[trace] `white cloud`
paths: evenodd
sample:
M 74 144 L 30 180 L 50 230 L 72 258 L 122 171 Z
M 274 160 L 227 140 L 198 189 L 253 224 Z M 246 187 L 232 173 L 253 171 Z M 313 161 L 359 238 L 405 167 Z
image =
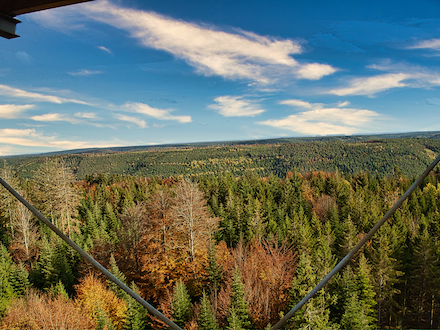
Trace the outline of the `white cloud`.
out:
M 411 46 L 405 47 L 408 49 L 428 49 L 440 51 L 440 39 L 438 38 L 432 38 L 434 39 L 429 39 L 420 41 Z
M 239 96 L 223 96 L 213 99 L 218 103 L 207 107 L 219 112 L 222 115 L 226 117 L 252 117 L 259 114 L 264 112 L 265 110 L 260 108 L 259 106 L 253 103 L 249 100 L 244 99 Z
M 143 103 L 133 102 L 128 102 L 121 108 L 127 111 L 134 112 L 152 117 L 161 120 L 173 120 L 177 121 L 181 123 L 188 123 L 192 121 L 191 116 L 176 116 L 169 113 L 174 110 L 170 109 L 161 109 L 155 108 Z
M 76 76 L 86 76 L 90 75 L 101 74 L 105 72 L 98 70 L 92 70 L 82 69 L 75 72 L 67 72 L 71 75 Z
M 316 107 L 316 103 L 314 104 L 310 103 L 306 101 L 295 99 L 288 99 L 290 100 L 285 100 L 278 103 L 282 104 L 289 105 L 297 107 L 306 108 L 311 108 Z
M 297 133 L 313 135 L 328 135 L 343 134 L 348 135 L 360 132 L 374 119 L 380 116 L 376 112 L 363 109 L 332 107 L 326 107 L 322 104 L 318 103 L 310 103 L 299 100 L 287 100 L 279 103 L 295 106 L 307 110 L 294 114 L 282 119 L 274 119 L 258 122 L 258 124 L 266 125 L 277 128 L 292 131 Z
M 136 125 L 140 127 L 140 128 L 144 128 L 148 127 L 146 122 L 143 120 L 133 117 L 125 115 L 119 114 L 115 114 L 114 117 L 119 120 L 131 123 Z
M 23 105 L 5 104 L 1 105 L 0 103 L 0 118 L 9 119 L 21 118 L 23 112 L 27 110 L 36 107 L 33 105 Z
M 348 86 L 335 88 L 324 93 L 333 94 L 341 96 L 350 95 L 367 95 L 372 96 L 375 94 L 394 88 L 430 88 L 436 86 L 440 86 L 440 73 L 430 68 L 414 65 L 402 64 L 400 63 L 394 64 L 387 60 L 382 63 L 366 66 L 369 68 L 387 72 L 388 73 L 379 74 L 374 76 L 355 78 L 348 82 Z
M 74 149 L 86 147 L 90 147 L 91 146 L 89 142 L 81 141 L 77 141 L 57 140 L 56 136 L 45 136 L 38 132 L 34 129 L 7 129 L 0 129 L 0 144 L 4 144 L 21 146 L 40 147 L 48 147 L 46 148 L 55 147 L 61 149 Z
M 325 76 L 330 75 L 337 71 L 338 70 L 329 65 L 325 64 L 313 63 L 309 63 L 311 64 L 306 64 L 299 67 L 297 71 L 297 76 L 300 78 L 312 80 L 318 80 Z
M 16 88 L 1 84 L 0 85 L 0 95 L 4 95 L 10 97 L 21 99 L 28 99 L 32 100 L 36 102 L 46 102 L 59 104 L 68 103 L 74 103 L 86 105 L 91 105 L 88 103 L 80 100 L 72 99 L 65 98 L 52 95 L 48 95 L 40 93 L 26 91 L 21 89 Z
M 317 80 L 338 70 L 329 65 L 317 63 L 300 63 L 293 58 L 291 54 L 301 54 L 303 50 L 299 42 L 291 39 L 284 39 L 275 37 L 261 36 L 251 32 L 236 29 L 232 32 L 225 32 L 216 27 L 187 22 L 160 15 L 156 13 L 121 7 L 108 1 L 104 0 L 88 3 L 83 6 L 73 6 L 53 13 L 58 19 L 64 15 L 67 20 L 72 20 L 72 13 L 85 15 L 91 19 L 105 23 L 128 32 L 132 38 L 136 39 L 144 46 L 168 52 L 185 61 L 196 69 L 198 73 L 205 75 L 217 75 L 229 79 L 246 79 L 265 84 L 274 82 L 280 78 L 293 78 Z M 47 16 L 50 11 L 46 11 L 43 23 L 37 12 L 31 15 L 36 21 L 43 25 L 52 24 L 54 29 L 58 27 L 57 21 L 51 23 Z
M 14 129 L 6 128 L 4 129 L 0 129 L 0 155 L 7 155 L 23 153 L 34 153 L 36 148 L 43 148 L 39 150 L 51 151 L 56 150 L 65 150 L 87 148 L 101 148 L 125 145 L 130 145 L 125 142 L 122 142 L 116 139 L 112 141 L 84 141 L 64 140 L 55 135 L 49 136 L 43 134 L 33 129 Z
M 390 73 L 369 77 L 355 78 L 349 82 L 348 87 L 338 88 L 328 91 L 329 94 L 333 94 L 341 96 L 350 95 L 372 95 L 389 89 L 401 87 L 406 87 L 409 85 L 403 82 L 403 81 L 411 78 L 411 75 L 403 73 Z
M 89 119 L 99 119 L 96 113 L 88 112 L 78 112 L 74 114 L 75 117 Z
M 101 50 L 110 54 L 113 54 L 111 50 L 109 48 L 102 46 L 98 46 L 97 48 Z
M 90 120 L 100 119 L 95 113 L 85 112 L 76 112 L 73 117 L 67 114 L 63 113 L 49 113 L 41 115 L 32 116 L 30 119 L 40 122 L 67 122 L 75 125 L 80 124 L 93 125 L 91 126 L 102 127 L 106 126 L 111 128 L 112 126 L 102 124 L 89 121 Z
M 338 102 L 337 107 L 345 107 L 349 105 L 350 103 L 349 101 L 345 101 L 343 102 Z
M 55 113 L 46 113 L 48 114 L 38 115 L 30 117 L 32 120 L 44 122 L 68 122 L 72 124 L 78 124 L 80 121 L 65 114 Z
M 0 156 L 4 156 L 11 155 L 14 153 L 14 148 L 13 148 L 10 146 L 1 146 L 0 144 Z

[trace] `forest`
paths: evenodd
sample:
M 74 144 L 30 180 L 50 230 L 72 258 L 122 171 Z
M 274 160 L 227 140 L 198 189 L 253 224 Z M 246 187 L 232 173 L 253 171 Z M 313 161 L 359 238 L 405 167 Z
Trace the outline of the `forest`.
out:
M 75 175 L 75 165 L 69 157 L 51 157 L 44 160 L 31 177 L 20 176 L 16 169 L 5 163 L 0 176 L 16 189 L 62 231 L 131 288 L 177 324 L 186 329 L 265 329 L 274 324 L 315 286 L 373 226 L 411 185 L 414 180 L 395 165 L 386 176 L 375 171 L 295 170 L 265 175 L 246 167 L 240 172 L 225 171 L 213 174 L 159 176 L 104 173 Z M 437 167 L 394 215 L 344 268 L 299 311 L 287 322 L 286 329 L 375 329 L 440 328 L 440 171 Z M 5 190 L 0 189 L 0 329 L 165 329 L 166 325 L 145 311 L 139 304 L 96 271 L 47 228 L 39 223 L 32 214 Z M 411 159 L 419 154 L 403 154 L 403 150 L 393 146 L 393 157 Z M 358 157 L 377 146 L 373 143 L 354 147 L 359 150 Z M 411 148 L 404 138 L 400 145 Z M 375 162 L 373 154 L 366 162 Z M 313 153 L 313 143 L 308 150 Z
M 146 150 L 139 150 L 135 147 L 120 148 L 82 153 L 63 155 L 64 159 L 71 167 L 77 179 L 84 180 L 89 176 L 97 173 L 142 176 L 146 177 L 157 176 L 167 177 L 174 176 L 217 176 L 227 171 L 236 176 L 241 176 L 250 170 L 263 177 L 273 174 L 283 179 L 290 172 L 304 173 L 313 171 L 338 172 L 342 174 L 351 174 L 365 171 L 381 176 L 390 175 L 395 167 L 399 167 L 406 177 L 411 178 L 421 173 L 440 151 L 440 140 L 437 133 L 434 138 L 400 138 L 368 137 L 322 138 L 318 140 L 306 141 L 299 139 L 290 139 L 295 142 L 249 141 L 227 145 L 210 145 L 202 147 L 190 145 L 178 147 L 153 148 Z M 54 158 L 55 156 L 4 157 L 7 165 L 15 169 L 23 179 L 31 179 L 39 168 L 45 164 L 47 158 Z M 5 167 L 5 162 L 0 162 L 0 169 Z

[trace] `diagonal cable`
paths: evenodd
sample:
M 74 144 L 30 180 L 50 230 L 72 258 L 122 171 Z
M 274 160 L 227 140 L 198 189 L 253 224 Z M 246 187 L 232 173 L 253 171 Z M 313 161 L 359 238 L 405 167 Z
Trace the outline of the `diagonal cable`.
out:
M 436 159 L 432 162 L 424 172 L 401 197 L 394 205 L 370 231 L 334 268 L 330 271 L 328 275 L 324 277 L 318 285 L 311 291 L 279 321 L 270 329 L 273 330 L 281 328 L 293 315 L 297 311 L 311 298 L 345 265 L 376 232 L 394 213 L 409 196 L 423 181 L 430 172 L 437 164 L 440 160 L 440 153 Z
M 181 328 L 143 299 L 127 286 L 118 279 L 92 257 L 88 254 L 69 238 L 65 235 L 55 226 L 48 220 L 34 207 L 19 194 L 7 183 L 0 177 L 0 183 L 23 204 L 41 221 L 45 224 L 77 252 L 85 259 L 91 263 L 93 267 L 94 267 L 103 273 L 106 277 L 112 281 L 144 307 L 152 314 L 164 322 L 173 329 L 178 330 L 182 330 Z

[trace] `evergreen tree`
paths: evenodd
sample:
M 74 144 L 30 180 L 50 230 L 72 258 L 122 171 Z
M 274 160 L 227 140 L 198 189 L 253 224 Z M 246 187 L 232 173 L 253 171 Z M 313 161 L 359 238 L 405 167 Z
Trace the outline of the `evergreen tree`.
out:
M 230 313 L 230 317 L 228 317 L 229 326 L 232 326 L 237 329 L 240 328 L 246 329 L 250 329 L 251 325 L 251 321 L 249 313 L 249 305 L 247 301 L 246 302 L 244 287 L 240 273 L 238 269 L 235 269 L 232 275 L 231 298 L 229 313 Z
M 0 243 L 0 316 L 2 316 L 6 309 L 10 304 L 11 300 L 14 296 L 14 288 L 10 281 L 11 273 L 13 262 L 5 246 Z
M 126 278 L 124 274 L 122 273 L 117 265 L 113 252 L 111 254 L 109 262 L 110 267 L 109 271 L 118 279 L 123 283 L 126 284 Z M 110 280 L 107 280 L 108 285 L 113 292 L 117 295 L 119 299 L 123 299 L 126 300 L 128 295 L 125 291 L 120 288 L 117 284 Z
M 148 313 L 144 306 L 139 303 L 133 298 L 127 295 L 126 301 L 127 307 L 127 313 L 126 311 L 127 318 L 126 322 L 127 322 L 125 329 L 134 330 L 142 330 L 147 328 L 148 322 Z M 138 288 L 133 281 L 130 287 L 134 292 L 140 296 L 140 292 Z
M 18 264 L 15 264 L 12 266 L 9 281 L 13 289 L 16 296 L 24 296 L 27 290 L 30 286 L 29 278 L 29 274 L 28 272 L 22 263 Z
M 214 330 L 219 329 L 215 318 L 215 314 L 213 310 L 213 308 L 207 296 L 205 291 L 203 291 L 200 303 L 200 311 L 197 323 L 198 323 L 199 329 L 204 330 Z
M 331 324 L 330 319 L 330 312 L 329 305 L 334 304 L 335 302 L 335 296 L 329 294 L 329 293 L 325 287 L 319 291 L 299 310 L 293 315 L 289 322 L 289 327 L 295 329 L 310 327 L 312 329 L 329 329 L 338 327 L 334 324 Z M 321 265 L 312 266 L 313 260 L 311 256 L 306 252 L 301 252 L 299 258 L 295 274 L 289 294 L 290 296 L 289 309 L 291 309 L 308 294 L 319 281 L 321 278 L 318 277 L 318 269 Z
M 356 279 L 359 291 L 358 298 L 362 305 L 364 310 L 364 314 L 368 322 L 367 326 L 374 327 L 377 320 L 376 317 L 376 312 L 374 308 L 376 302 L 374 298 L 376 294 L 375 294 L 374 290 L 373 281 L 371 277 L 371 268 L 367 261 L 365 256 L 362 252 L 359 256 L 358 267 L 356 273 Z
M 411 297 L 414 315 L 414 325 L 418 328 L 432 328 L 434 324 L 434 313 L 436 296 L 440 289 L 439 280 L 440 275 L 439 264 L 439 259 L 437 254 L 438 246 L 438 241 L 433 241 L 428 232 L 427 223 L 419 223 L 420 231 L 416 239 L 415 249 L 412 264 L 413 268 L 413 272 L 411 280 L 412 287 L 411 290 L 412 292 Z
M 390 229 L 388 224 L 384 224 L 379 230 L 377 235 L 373 241 L 374 245 L 373 256 L 374 268 L 374 285 L 376 296 L 377 305 L 376 306 L 377 310 L 378 326 L 383 328 L 385 325 L 392 326 L 391 322 L 396 313 L 396 308 L 400 308 L 399 307 L 395 299 L 396 295 L 400 293 L 396 285 L 399 281 L 399 277 L 404 274 L 398 268 L 399 262 L 393 257 L 393 253 L 389 237 L 389 233 Z
M 234 307 L 231 307 L 230 312 L 229 310 L 230 315 L 228 318 L 228 325 L 227 330 L 245 330 L 245 328 L 243 328 L 242 321 L 236 311 Z
M 58 281 L 56 285 L 51 287 L 50 290 L 49 290 L 52 295 L 52 296 L 56 297 L 57 296 L 61 296 L 65 301 L 69 300 L 69 296 L 63 284 L 60 279 L 60 281 Z
M 190 298 L 186 286 L 181 278 L 176 284 L 174 288 L 171 306 L 171 309 L 174 322 L 181 327 L 184 327 L 185 323 L 189 321 L 192 313 L 192 306 Z

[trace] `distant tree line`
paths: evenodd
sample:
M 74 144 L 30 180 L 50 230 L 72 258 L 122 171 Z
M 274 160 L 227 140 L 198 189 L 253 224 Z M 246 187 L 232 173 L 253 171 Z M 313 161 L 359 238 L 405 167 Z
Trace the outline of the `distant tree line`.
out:
M 160 176 L 164 178 L 182 175 L 186 177 L 215 176 L 228 172 L 235 176 L 241 176 L 251 170 L 260 176 L 268 176 L 272 174 L 281 178 L 285 177 L 289 171 L 303 173 L 315 171 L 338 172 L 342 174 L 351 174 L 367 171 L 374 175 L 387 176 L 392 174 L 394 167 L 399 167 L 406 177 L 411 178 L 419 174 L 440 151 L 440 139 L 407 138 L 363 140 L 358 138 L 355 143 L 347 137 L 347 141 L 341 139 L 307 142 L 267 144 L 248 144 L 240 145 L 166 149 L 143 151 L 108 153 L 65 155 L 64 159 L 71 167 L 77 179 L 83 180 L 96 173 L 127 175 L 150 177 Z M 44 166 L 47 157 L 12 157 L 6 159 L 8 165 L 16 169 L 22 178 L 31 179 L 41 166 Z M 0 162 L 0 168 L 6 166 Z

